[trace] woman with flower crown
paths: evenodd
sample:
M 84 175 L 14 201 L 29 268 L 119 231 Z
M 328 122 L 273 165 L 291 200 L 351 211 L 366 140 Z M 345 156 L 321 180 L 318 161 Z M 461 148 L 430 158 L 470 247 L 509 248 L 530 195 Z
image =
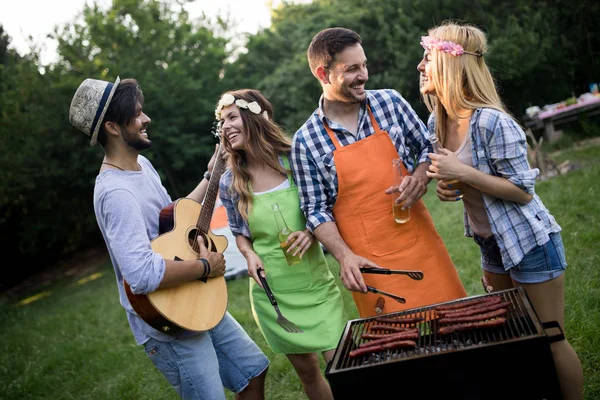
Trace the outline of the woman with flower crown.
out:
M 246 258 L 250 277 L 250 299 L 255 320 L 273 352 L 286 355 L 297 372 L 309 399 L 332 399 L 331 389 L 321 373 L 318 353 L 322 353 L 326 362 L 330 361 L 346 323 L 341 293 L 328 266 L 321 246 L 306 227 L 306 222 L 300 208 L 298 192 L 291 173 L 288 160 L 292 141 L 273 120 L 273 111 L 270 103 L 258 90 L 244 89 L 226 92 L 221 98 L 216 109 L 216 118 L 219 122 L 221 141 L 226 153 L 228 168 L 220 180 L 220 198 L 226 208 L 230 227 L 240 251 Z M 272 208 L 273 203 L 277 203 L 289 228 L 293 231 L 286 241 L 291 244 L 288 252 L 301 257 L 299 264 L 288 265 L 278 239 L 278 227 Z M 289 333 L 276 323 L 277 315 L 261 285 L 259 273 L 266 278 L 283 315 L 298 326 L 304 333 Z
M 465 236 L 473 237 L 480 248 L 484 276 L 495 291 L 521 286 L 525 289 L 541 321 L 558 321 L 564 332 L 564 273 L 567 264 L 560 232 L 561 228 L 536 194 L 534 188 L 539 169 L 530 169 L 527 158 L 527 142 L 523 130 L 518 123 L 506 110 L 499 96 L 484 57 L 487 50 L 486 36 L 481 30 L 473 26 L 447 22 L 430 30 L 421 40 L 425 55 L 417 68 L 420 73 L 420 91 L 430 111 L 428 126 L 440 146 L 436 154 L 430 154 L 432 162 L 426 175 L 437 180 L 437 196 L 442 201 L 463 201 Z M 550 344 L 564 399 L 583 399 L 583 374 L 580 360 L 567 339 Z

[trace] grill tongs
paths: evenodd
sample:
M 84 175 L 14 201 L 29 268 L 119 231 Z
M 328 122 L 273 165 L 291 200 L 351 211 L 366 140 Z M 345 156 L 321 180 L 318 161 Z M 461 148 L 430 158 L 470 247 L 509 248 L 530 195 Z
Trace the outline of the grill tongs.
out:
M 406 302 L 405 298 L 392 294 L 388 292 L 382 291 L 371 286 L 367 286 L 367 291 L 372 293 L 379 294 L 389 297 L 398 302 L 401 304 L 405 304 Z
M 382 268 L 363 267 L 359 269 L 362 273 L 383 274 L 389 275 L 394 274 L 400 274 L 409 276 L 412 280 L 422 280 L 424 276 L 423 272 L 419 271 L 411 270 L 394 270 Z

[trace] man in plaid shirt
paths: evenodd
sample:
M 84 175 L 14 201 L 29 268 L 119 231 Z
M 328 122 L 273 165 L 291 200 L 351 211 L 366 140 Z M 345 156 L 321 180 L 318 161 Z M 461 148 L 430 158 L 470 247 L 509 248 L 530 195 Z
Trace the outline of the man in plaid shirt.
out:
M 319 106 L 294 136 L 291 157 L 294 176 L 299 189 L 301 204 L 309 228 L 339 263 L 341 279 L 346 288 L 352 291 L 361 316 L 373 315 L 378 295 L 366 294 L 370 285 L 406 297 L 406 305 L 386 303 L 385 313 L 462 297 L 466 294 L 446 249 L 421 198 L 426 192 L 429 179 L 426 175 L 430 161 L 427 154 L 433 152 L 426 127 L 403 97 L 395 90 L 364 90 L 368 78 L 367 61 L 360 36 L 351 30 L 331 27 L 320 32 L 313 38 L 308 51 L 310 69 L 323 88 Z M 400 185 L 398 203 L 411 210 L 411 220 L 403 225 L 394 222 L 391 197 L 392 163 L 393 158 L 401 158 L 405 177 Z M 360 269 L 365 267 L 419 270 L 426 276 L 422 281 L 414 282 L 401 275 L 371 275 L 364 278 Z

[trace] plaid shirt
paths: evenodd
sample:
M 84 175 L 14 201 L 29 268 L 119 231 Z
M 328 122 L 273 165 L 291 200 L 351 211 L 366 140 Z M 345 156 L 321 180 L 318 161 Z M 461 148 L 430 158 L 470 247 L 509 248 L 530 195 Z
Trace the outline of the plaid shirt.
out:
M 479 108 L 473 114 L 470 124 L 471 147 L 473 167 L 486 174 L 505 178 L 534 197 L 529 204 L 520 204 L 495 198 L 482 192 L 486 213 L 493 233 L 500 249 L 505 270 L 519 264 L 525 254 L 536 246 L 545 244 L 549 239 L 548 234 L 561 231 L 560 227 L 535 193 L 535 182 L 540 170 L 530 168 L 527 157 L 527 141 L 522 129 L 508 114 L 489 108 Z M 464 226 L 465 236 L 472 237 L 473 233 L 470 227 L 466 211 L 464 211 Z M 428 126 L 431 132 L 435 132 L 435 118 L 433 114 L 429 117 Z
M 300 203 L 307 220 L 307 227 L 312 231 L 323 222 L 334 221 L 332 210 L 337 198 L 338 182 L 333 156 L 335 147 L 326 131 L 324 123 L 329 125 L 342 147 L 365 138 L 375 133 L 365 105 L 368 103 L 381 129 L 387 131 L 406 168 L 411 173 L 420 162 L 430 162 L 428 153 L 433 152 L 425 125 L 402 96 L 396 90 L 368 90 L 366 100 L 358 113 L 358 131 L 356 136 L 341 125 L 327 118 L 323 111 L 323 95 L 319 102 L 319 106 L 300 129 L 295 133 L 292 146 L 291 165 L 300 195 Z

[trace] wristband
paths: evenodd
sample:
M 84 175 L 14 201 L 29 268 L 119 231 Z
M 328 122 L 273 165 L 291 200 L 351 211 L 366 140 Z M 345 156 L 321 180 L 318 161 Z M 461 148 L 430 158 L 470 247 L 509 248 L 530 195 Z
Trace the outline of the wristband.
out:
M 203 263 L 204 270 L 202 276 L 199 278 L 197 279 L 203 279 L 209 276 L 211 271 L 211 268 L 209 263 L 208 260 L 204 259 L 205 258 L 203 258 L 197 259 Z
M 210 171 L 206 171 L 203 175 L 204 179 L 209 180 L 209 182 L 211 177 L 211 173 Z

